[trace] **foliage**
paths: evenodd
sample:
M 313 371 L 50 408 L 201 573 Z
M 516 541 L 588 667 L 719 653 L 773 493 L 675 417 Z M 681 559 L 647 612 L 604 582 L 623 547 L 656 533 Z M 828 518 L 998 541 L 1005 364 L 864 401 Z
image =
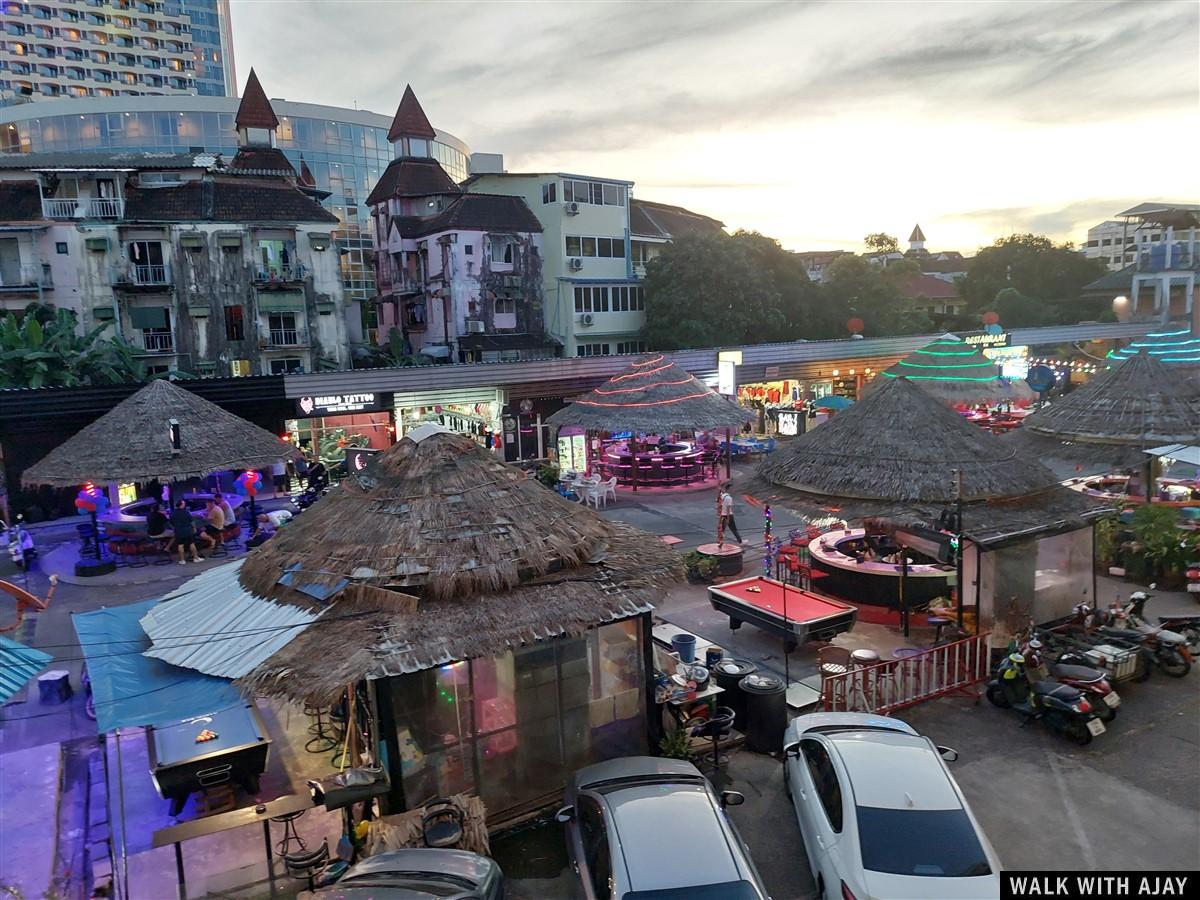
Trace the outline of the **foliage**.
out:
M 1063 318 L 1059 309 L 1055 306 L 1025 295 L 1012 287 L 999 290 L 990 308 L 999 316 L 999 321 L 1009 327 L 1022 326 L 1034 326 L 1063 324 Z
M 1169 575 L 1182 569 L 1200 548 L 1200 541 L 1196 534 L 1186 532 L 1179 527 L 1178 508 L 1151 503 L 1140 505 L 1134 510 L 1131 523 L 1134 536 L 1148 564 L 1152 575 Z
M 360 350 L 354 361 L 354 367 L 359 368 L 410 367 L 432 365 L 432 360 L 423 354 L 413 353 L 410 344 L 399 329 L 392 327 L 388 333 L 387 345 L 374 345 Z
M 59 309 L 52 318 L 45 319 L 44 309 L 19 318 L 11 313 L 0 321 L 0 388 L 31 388 L 131 382 L 141 381 L 141 368 L 130 347 L 126 343 L 100 338 L 106 323 L 83 335 L 77 334 L 75 313 Z
M 899 243 L 896 237 L 884 232 L 867 234 L 864 239 L 864 244 L 869 253 L 876 254 L 885 255 L 899 252 Z
M 1026 233 L 999 238 L 992 246 L 982 249 L 968 264 L 966 276 L 959 281 L 959 291 L 974 312 L 984 311 L 997 301 L 1000 292 L 1009 287 L 1037 304 L 1058 303 L 1064 305 L 1064 318 L 1073 321 L 1092 317 L 1102 310 L 1078 307 L 1083 286 L 1105 274 L 1107 268 L 1101 260 L 1084 258 L 1070 243 L 1057 245 L 1044 236 Z M 1001 321 L 1008 327 L 1039 323 L 1007 318 L 1001 313 Z M 1017 316 L 1025 315 L 1030 307 L 1020 304 L 1012 310 Z
M 1101 564 L 1106 566 L 1114 564 L 1117 560 L 1120 547 L 1120 534 L 1124 527 L 1120 521 L 1118 515 L 1114 513 L 1097 520 L 1095 524 L 1096 544 L 1098 560 Z
M 345 459 L 345 449 L 350 448 L 361 448 L 369 446 L 369 437 L 358 433 L 347 435 L 345 429 L 337 428 L 322 434 L 319 441 L 318 453 L 320 458 L 327 463 L 339 462 Z
M 553 489 L 557 486 L 560 478 L 560 470 L 558 466 L 554 465 L 544 465 L 539 467 L 536 473 L 536 477 L 539 482 L 548 488 Z
M 915 262 L 904 260 L 884 266 L 859 256 L 843 255 L 830 264 L 826 281 L 821 287 L 827 306 L 840 312 L 843 322 L 850 317 L 862 318 L 865 326 L 864 335 L 869 337 L 913 333 L 928 333 L 934 329 L 932 320 L 925 314 L 916 312 L 907 301 L 900 286 L 905 279 L 921 271 Z
M 679 727 L 667 734 L 660 740 L 659 745 L 660 756 L 670 759 L 689 761 L 692 757 L 690 745 L 690 735 L 687 728 Z
M 683 556 L 684 569 L 689 581 L 706 583 L 710 582 L 716 577 L 719 566 L 718 562 L 712 557 L 703 555 L 693 550 Z

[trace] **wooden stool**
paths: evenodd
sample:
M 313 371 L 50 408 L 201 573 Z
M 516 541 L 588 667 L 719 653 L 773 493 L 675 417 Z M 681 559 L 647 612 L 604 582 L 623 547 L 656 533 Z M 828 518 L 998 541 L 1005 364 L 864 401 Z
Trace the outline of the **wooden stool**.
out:
M 73 691 L 69 679 L 69 670 L 50 670 L 39 676 L 37 680 L 38 684 L 40 701 L 47 705 L 55 705 L 65 702 L 73 696 Z

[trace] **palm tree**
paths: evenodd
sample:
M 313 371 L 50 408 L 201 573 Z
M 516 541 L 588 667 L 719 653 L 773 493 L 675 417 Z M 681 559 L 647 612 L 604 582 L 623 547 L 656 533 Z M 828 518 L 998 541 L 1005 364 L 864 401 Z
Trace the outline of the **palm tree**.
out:
M 142 380 L 140 368 L 128 345 L 100 337 L 101 333 L 108 325 L 102 325 L 83 335 L 76 332 L 76 316 L 72 311 L 57 309 L 52 317 L 44 315 L 27 315 L 19 318 L 11 312 L 0 321 L 0 388 L 34 388 L 91 384 L 134 382 Z

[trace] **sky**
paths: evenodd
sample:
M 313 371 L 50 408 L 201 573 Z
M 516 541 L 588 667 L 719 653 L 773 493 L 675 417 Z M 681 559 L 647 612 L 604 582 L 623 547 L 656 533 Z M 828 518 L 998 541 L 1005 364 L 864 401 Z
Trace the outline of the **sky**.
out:
M 353 0 L 231 0 L 239 87 L 253 65 L 269 96 L 393 113 L 408 82 L 434 125 L 464 140 L 476 152 L 502 152 L 507 171 L 559 171 L 632 180 L 639 198 L 680 205 L 722 220 L 729 229 L 760 230 L 792 250 L 860 249 L 864 234 L 883 230 L 904 241 L 919 222 L 931 249 L 973 251 L 1004 235 L 1028 230 L 1079 243 L 1087 228 L 1143 200 L 1200 201 L 1200 172 L 1193 153 L 1200 144 L 1200 5 L 1192 0 L 1084 0 L 1077 2 L 677 2 L 360 2 Z

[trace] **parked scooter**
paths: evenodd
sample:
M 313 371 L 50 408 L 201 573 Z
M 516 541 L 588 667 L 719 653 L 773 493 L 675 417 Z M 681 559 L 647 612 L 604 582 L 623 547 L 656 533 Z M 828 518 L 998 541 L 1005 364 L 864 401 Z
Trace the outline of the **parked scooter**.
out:
M 1142 619 L 1131 616 L 1131 610 L 1143 608 L 1150 595 L 1142 591 L 1136 591 L 1131 594 L 1129 605 L 1124 608 L 1114 604 L 1104 616 L 1096 616 L 1101 625 L 1098 630 L 1108 638 L 1138 640 L 1151 653 L 1158 668 L 1169 677 L 1185 677 L 1191 669 L 1192 657 L 1187 640 L 1183 635 L 1146 622 Z
M 1166 631 L 1181 635 L 1184 639 L 1189 656 L 1189 661 L 1194 662 L 1197 656 L 1200 656 L 1200 615 L 1183 615 L 1179 616 L 1158 616 L 1157 627 Z M 1145 603 L 1152 595 L 1141 591 L 1131 594 L 1129 603 L 1126 608 L 1126 613 L 1135 624 L 1142 625 L 1149 624 L 1144 611 Z
M 1121 702 L 1120 696 L 1113 687 L 1107 672 L 1090 665 L 1061 659 L 1052 660 L 1043 655 L 1044 646 L 1034 630 L 1028 643 L 1024 648 L 1028 677 L 1032 680 L 1052 680 L 1072 687 L 1082 692 L 1101 720 L 1108 724 L 1114 719 Z M 1042 672 L 1035 671 L 1040 663 Z
M 1027 676 L 1025 655 L 1019 652 L 1012 652 L 1003 659 L 994 677 L 987 685 L 986 694 L 990 702 L 1001 708 L 1011 708 L 1026 717 L 1027 721 L 1037 720 L 1062 733 L 1078 745 L 1086 745 L 1096 736 L 1104 733 L 1107 729 L 1087 699 L 1079 690 L 1066 685 L 1048 681 L 1030 681 Z
M 6 545 L 6 549 L 12 562 L 24 571 L 28 571 L 33 560 L 37 558 L 38 552 L 33 537 L 23 524 L 23 517 L 19 515 L 11 526 L 0 519 L 0 541 Z

